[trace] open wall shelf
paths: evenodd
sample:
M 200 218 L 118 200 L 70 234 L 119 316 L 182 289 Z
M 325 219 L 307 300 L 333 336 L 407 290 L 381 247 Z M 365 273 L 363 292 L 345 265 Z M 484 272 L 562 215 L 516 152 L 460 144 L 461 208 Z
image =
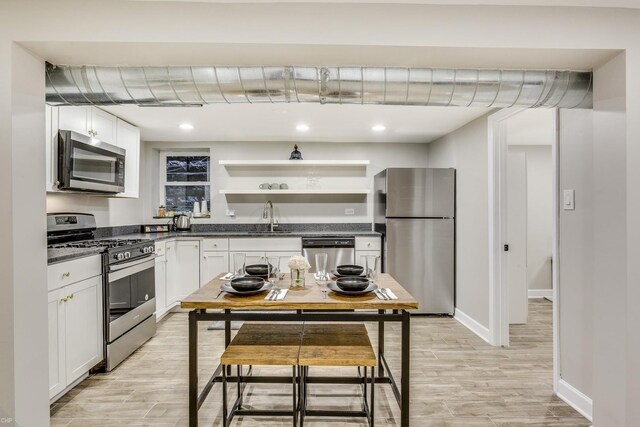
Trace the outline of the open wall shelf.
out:
M 311 167 L 365 167 L 370 164 L 370 160 L 220 160 L 218 164 L 228 167 Z
M 271 195 L 275 194 L 282 195 L 329 195 L 334 194 L 336 195 L 341 194 L 366 195 L 370 193 L 370 190 L 366 189 L 299 189 L 265 190 L 261 190 L 221 189 L 218 193 L 228 195 Z

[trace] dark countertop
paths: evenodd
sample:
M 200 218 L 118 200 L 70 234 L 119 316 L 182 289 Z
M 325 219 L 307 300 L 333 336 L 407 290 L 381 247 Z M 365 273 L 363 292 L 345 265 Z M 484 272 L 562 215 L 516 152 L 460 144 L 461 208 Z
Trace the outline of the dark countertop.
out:
M 188 231 L 184 232 L 152 233 L 140 233 L 118 236 L 118 238 L 144 238 L 158 241 L 176 238 L 243 238 L 252 237 L 259 238 L 268 237 L 272 238 L 285 237 L 311 237 L 334 236 L 380 236 L 380 233 L 372 231 L 325 231 L 317 232 L 303 231 L 281 232 L 209 232 Z
M 192 239 L 209 238 L 224 238 L 253 237 L 257 238 L 268 237 L 272 238 L 285 237 L 311 237 L 334 236 L 369 236 L 373 237 L 380 236 L 380 233 L 372 231 L 361 231 L 321 231 L 317 232 L 309 231 L 276 232 L 272 233 L 268 232 L 200 232 L 196 231 L 157 233 L 136 233 L 119 235 L 114 238 L 123 239 L 150 239 L 156 241 L 178 238 Z M 48 249 L 48 264 L 52 264 L 93 255 L 100 253 L 105 248 L 99 247 L 91 248 L 70 248 Z
M 63 248 L 49 249 L 47 250 L 48 260 L 48 264 L 52 264 L 70 260 L 75 259 L 81 258 L 94 255 L 101 253 L 104 249 L 104 247 L 94 247 L 90 248 Z

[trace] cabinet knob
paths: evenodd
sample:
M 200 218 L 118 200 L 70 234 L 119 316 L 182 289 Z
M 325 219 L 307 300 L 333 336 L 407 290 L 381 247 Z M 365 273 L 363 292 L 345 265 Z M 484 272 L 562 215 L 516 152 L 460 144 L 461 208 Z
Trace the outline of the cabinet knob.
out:
M 367 246 L 370 247 L 371 245 L 370 241 L 368 244 L 367 242 Z
M 67 297 L 65 297 L 61 299 L 60 302 L 67 302 L 69 298 Z
M 74 295 L 73 292 L 71 295 L 70 294 L 68 298 L 70 299 L 73 299 Z
M 214 248 L 215 247 L 219 246 L 217 244 L 213 244 Z
M 70 277 L 70 272 L 65 272 L 62 274 L 62 278 L 66 278 Z

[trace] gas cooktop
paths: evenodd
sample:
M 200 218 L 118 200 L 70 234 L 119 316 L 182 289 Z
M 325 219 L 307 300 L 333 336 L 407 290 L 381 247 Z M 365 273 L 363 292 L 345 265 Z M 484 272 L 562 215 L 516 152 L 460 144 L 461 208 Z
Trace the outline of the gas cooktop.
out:
M 127 246 L 134 245 L 141 243 L 150 242 L 150 239 L 98 239 L 94 240 L 88 240 L 72 242 L 60 243 L 47 246 L 54 249 L 61 248 L 82 248 L 105 247 L 106 249 L 110 249 Z

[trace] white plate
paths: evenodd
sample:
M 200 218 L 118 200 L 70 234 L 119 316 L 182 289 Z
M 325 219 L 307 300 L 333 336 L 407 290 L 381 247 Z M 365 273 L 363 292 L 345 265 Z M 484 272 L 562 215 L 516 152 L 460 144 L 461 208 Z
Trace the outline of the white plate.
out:
M 256 295 L 262 292 L 270 290 L 274 285 L 270 282 L 265 282 L 262 288 L 252 291 L 238 291 L 232 288 L 229 283 L 225 283 L 221 285 L 220 289 L 225 292 L 235 295 L 243 296 L 247 296 Z
M 368 287 L 363 290 L 359 291 L 346 291 L 339 288 L 335 282 L 332 282 L 327 285 L 328 289 L 329 289 L 337 293 L 339 293 L 345 295 L 363 295 L 372 292 L 377 289 L 378 289 L 378 286 L 374 283 L 370 283 Z

